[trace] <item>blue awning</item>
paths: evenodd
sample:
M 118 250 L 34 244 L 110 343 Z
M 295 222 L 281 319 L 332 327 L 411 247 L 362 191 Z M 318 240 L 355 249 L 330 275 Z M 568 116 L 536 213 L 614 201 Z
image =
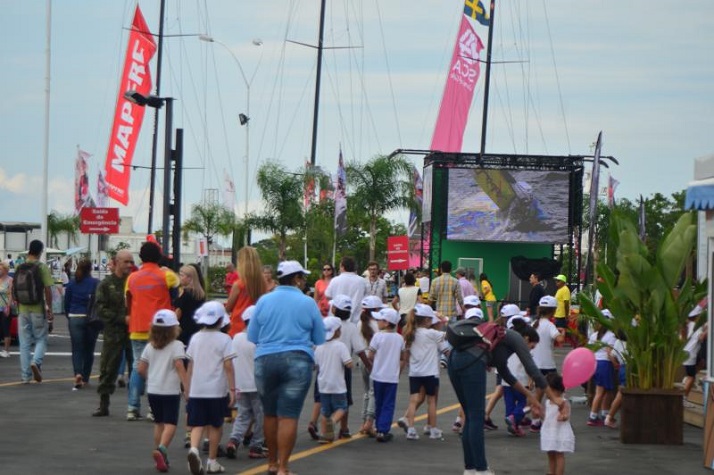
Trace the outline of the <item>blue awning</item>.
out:
M 708 178 L 710 179 L 698 180 L 690 183 L 686 191 L 685 205 L 685 209 L 690 210 L 714 210 L 714 178 Z

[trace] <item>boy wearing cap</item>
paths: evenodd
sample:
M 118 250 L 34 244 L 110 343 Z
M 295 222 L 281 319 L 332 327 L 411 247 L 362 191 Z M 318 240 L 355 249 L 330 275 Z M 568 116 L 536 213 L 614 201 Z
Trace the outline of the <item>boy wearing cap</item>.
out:
M 367 356 L 367 347 L 364 340 L 361 336 L 357 325 L 350 320 L 353 305 L 351 299 L 345 295 L 339 295 L 331 302 L 332 312 L 342 323 L 339 340 L 346 346 L 351 357 L 356 354 L 360 359 L 365 367 L 371 371 L 371 363 Z M 351 436 L 348 426 L 349 407 L 353 405 L 352 388 L 352 368 L 347 366 L 344 370 L 345 380 L 347 391 L 347 398 L 348 406 L 345 412 L 345 416 L 341 419 L 340 426 L 339 438 L 350 438 Z
M 237 415 L 232 428 L 229 441 L 226 445 L 226 451 L 228 458 L 235 458 L 238 447 L 252 424 L 252 435 L 248 456 L 252 459 L 266 458 L 267 454 L 263 445 L 264 441 L 263 422 L 263 407 L 258 394 L 254 374 L 254 366 L 255 344 L 249 341 L 247 337 L 247 329 L 252 315 L 256 307 L 252 305 L 244 310 L 241 316 L 245 325 L 244 329 L 233 337 L 232 347 L 236 357 L 233 363 L 234 367 L 234 378 L 236 385 L 236 403 Z
M 346 345 L 339 340 L 341 331 L 342 323 L 338 317 L 328 316 L 324 320 L 326 342 L 315 349 L 315 362 L 318 373 L 318 385 L 320 397 L 322 420 L 322 436 L 319 443 L 332 443 L 335 437 L 334 430 L 334 425 L 340 422 L 345 415 L 348 407 L 347 394 L 347 386 L 345 382 L 345 368 L 352 368 L 352 358 Z
M 196 312 L 194 318 L 203 328 L 192 337 L 187 352 L 189 360 L 188 373 L 189 384 L 188 391 L 189 397 L 187 406 L 188 426 L 192 427 L 191 434 L 191 446 L 187 458 L 192 475 L 207 473 L 220 473 L 225 470 L 216 460 L 226 408 L 235 405 L 235 386 L 233 360 L 236 356 L 233 350 L 231 338 L 220 330 L 228 316 L 225 311 L 224 305 L 217 301 L 210 301 L 203 304 Z M 198 449 L 202 434 L 206 426 L 208 430 L 209 452 L 205 473 Z
M 373 382 L 374 389 L 375 405 L 376 438 L 378 442 L 388 442 L 393 438 L 393 434 L 389 433 L 394 413 L 397 389 L 400 374 L 406 364 L 405 342 L 401 336 L 395 332 L 400 317 L 397 311 L 391 308 L 384 308 L 377 312 L 372 312 L 372 316 L 377 320 L 379 331 L 372 337 L 369 347 L 369 357 L 372 363 L 372 371 L 370 376 Z
M 567 328 L 567 317 L 569 316 L 571 295 L 570 290 L 567 285 L 567 278 L 562 274 L 555 277 L 555 282 L 557 290 L 555 296 L 557 303 L 555 314 L 555 325 L 559 328 Z
M 137 367 L 139 374 L 143 379 L 148 379 L 147 389 L 148 399 L 154 418 L 154 445 L 155 449 L 152 454 L 158 471 L 163 472 L 168 471 L 167 448 L 175 434 L 178 420 L 181 390 L 181 383 L 187 388 L 188 382 L 187 374 L 183 362 L 185 355 L 183 343 L 177 340 L 181 330 L 176 314 L 171 310 L 164 309 L 157 311 L 153 317 L 150 331 L 149 340 L 140 357 Z

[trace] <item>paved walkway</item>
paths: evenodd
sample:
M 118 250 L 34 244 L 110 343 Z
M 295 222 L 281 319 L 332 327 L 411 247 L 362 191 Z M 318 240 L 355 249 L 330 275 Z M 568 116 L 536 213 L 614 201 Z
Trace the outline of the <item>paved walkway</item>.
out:
M 13 346 L 13 357 L 0 360 L 0 473 L 71 475 L 80 473 L 123 474 L 156 474 L 151 457 L 152 425 L 147 422 L 128 422 L 124 420 L 127 398 L 125 389 L 118 389 L 112 400 L 109 418 L 93 418 L 89 415 L 97 405 L 96 382 L 88 389 L 72 391 L 72 373 L 65 319 L 59 315 L 44 366 L 45 381 L 41 384 L 19 385 L 19 359 Z M 292 469 L 299 474 L 461 474 L 463 470 L 460 438 L 449 430 L 457 409 L 455 396 L 444 371 L 442 378 L 439 425 L 445 431 L 444 440 L 430 440 L 424 437 L 417 441 L 407 441 L 400 430 L 396 428 L 394 442 L 383 444 L 358 436 L 327 446 L 315 445 L 305 430 L 311 402 L 309 396 L 304 409 Z M 670 447 L 622 445 L 615 429 L 586 427 L 587 407 L 577 404 L 573 409 L 573 425 L 576 436 L 576 452 L 566 458 L 567 473 L 590 474 L 705 474 L 713 472 L 703 469 L 702 430 L 685 425 L 683 446 Z M 486 434 L 488 461 L 497 474 L 541 474 L 546 472 L 546 457 L 539 449 L 539 437 L 533 433 L 519 439 L 508 436 L 503 423 L 503 404 L 499 403 L 493 416 L 500 429 Z M 263 461 L 247 459 L 247 451 L 240 451 L 237 460 L 220 459 L 227 473 L 258 474 L 268 470 Z M 172 473 L 188 474 L 182 434 L 169 449 Z M 355 431 L 359 426 L 361 381 L 355 377 L 356 409 L 350 417 L 350 427 Z M 405 376 L 399 387 L 397 414 L 401 414 L 406 406 L 408 386 Z

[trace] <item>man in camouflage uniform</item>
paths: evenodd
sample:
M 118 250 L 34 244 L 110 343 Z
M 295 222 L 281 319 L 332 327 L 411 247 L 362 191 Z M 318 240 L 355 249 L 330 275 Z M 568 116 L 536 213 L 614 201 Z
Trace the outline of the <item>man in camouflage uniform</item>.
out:
M 123 353 L 130 357 L 132 352 L 126 351 L 129 347 L 129 339 L 127 323 L 127 312 L 124 291 L 127 278 L 133 267 L 133 255 L 127 250 L 120 250 L 113 261 L 114 265 L 113 272 L 102 281 L 97 288 L 96 295 L 96 303 L 98 315 L 104 323 L 103 333 L 104 337 L 100 361 L 100 370 L 99 385 L 97 391 L 100 396 L 100 406 L 91 414 L 96 417 L 109 416 L 109 409 L 110 395 L 114 392 L 119 368 Z M 132 362 L 127 360 L 127 364 L 131 367 Z

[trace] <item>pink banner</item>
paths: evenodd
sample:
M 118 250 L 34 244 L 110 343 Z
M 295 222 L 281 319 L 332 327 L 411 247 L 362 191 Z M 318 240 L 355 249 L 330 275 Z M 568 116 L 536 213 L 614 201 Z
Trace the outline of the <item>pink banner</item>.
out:
M 128 205 L 130 175 L 133 156 L 144 115 L 145 108 L 129 101 L 124 97 L 124 93 L 130 90 L 135 90 L 146 97 L 151 93 L 152 85 L 149 63 L 156 50 L 156 44 L 137 4 L 130 34 L 118 95 L 113 126 L 105 162 L 106 180 L 108 196 L 125 205 Z
M 463 15 L 453 54 L 449 72 L 431 144 L 430 149 L 445 152 L 461 152 L 464 133 L 474 92 L 480 73 L 479 55 L 484 46 L 481 40 L 474 30 L 468 15 Z

